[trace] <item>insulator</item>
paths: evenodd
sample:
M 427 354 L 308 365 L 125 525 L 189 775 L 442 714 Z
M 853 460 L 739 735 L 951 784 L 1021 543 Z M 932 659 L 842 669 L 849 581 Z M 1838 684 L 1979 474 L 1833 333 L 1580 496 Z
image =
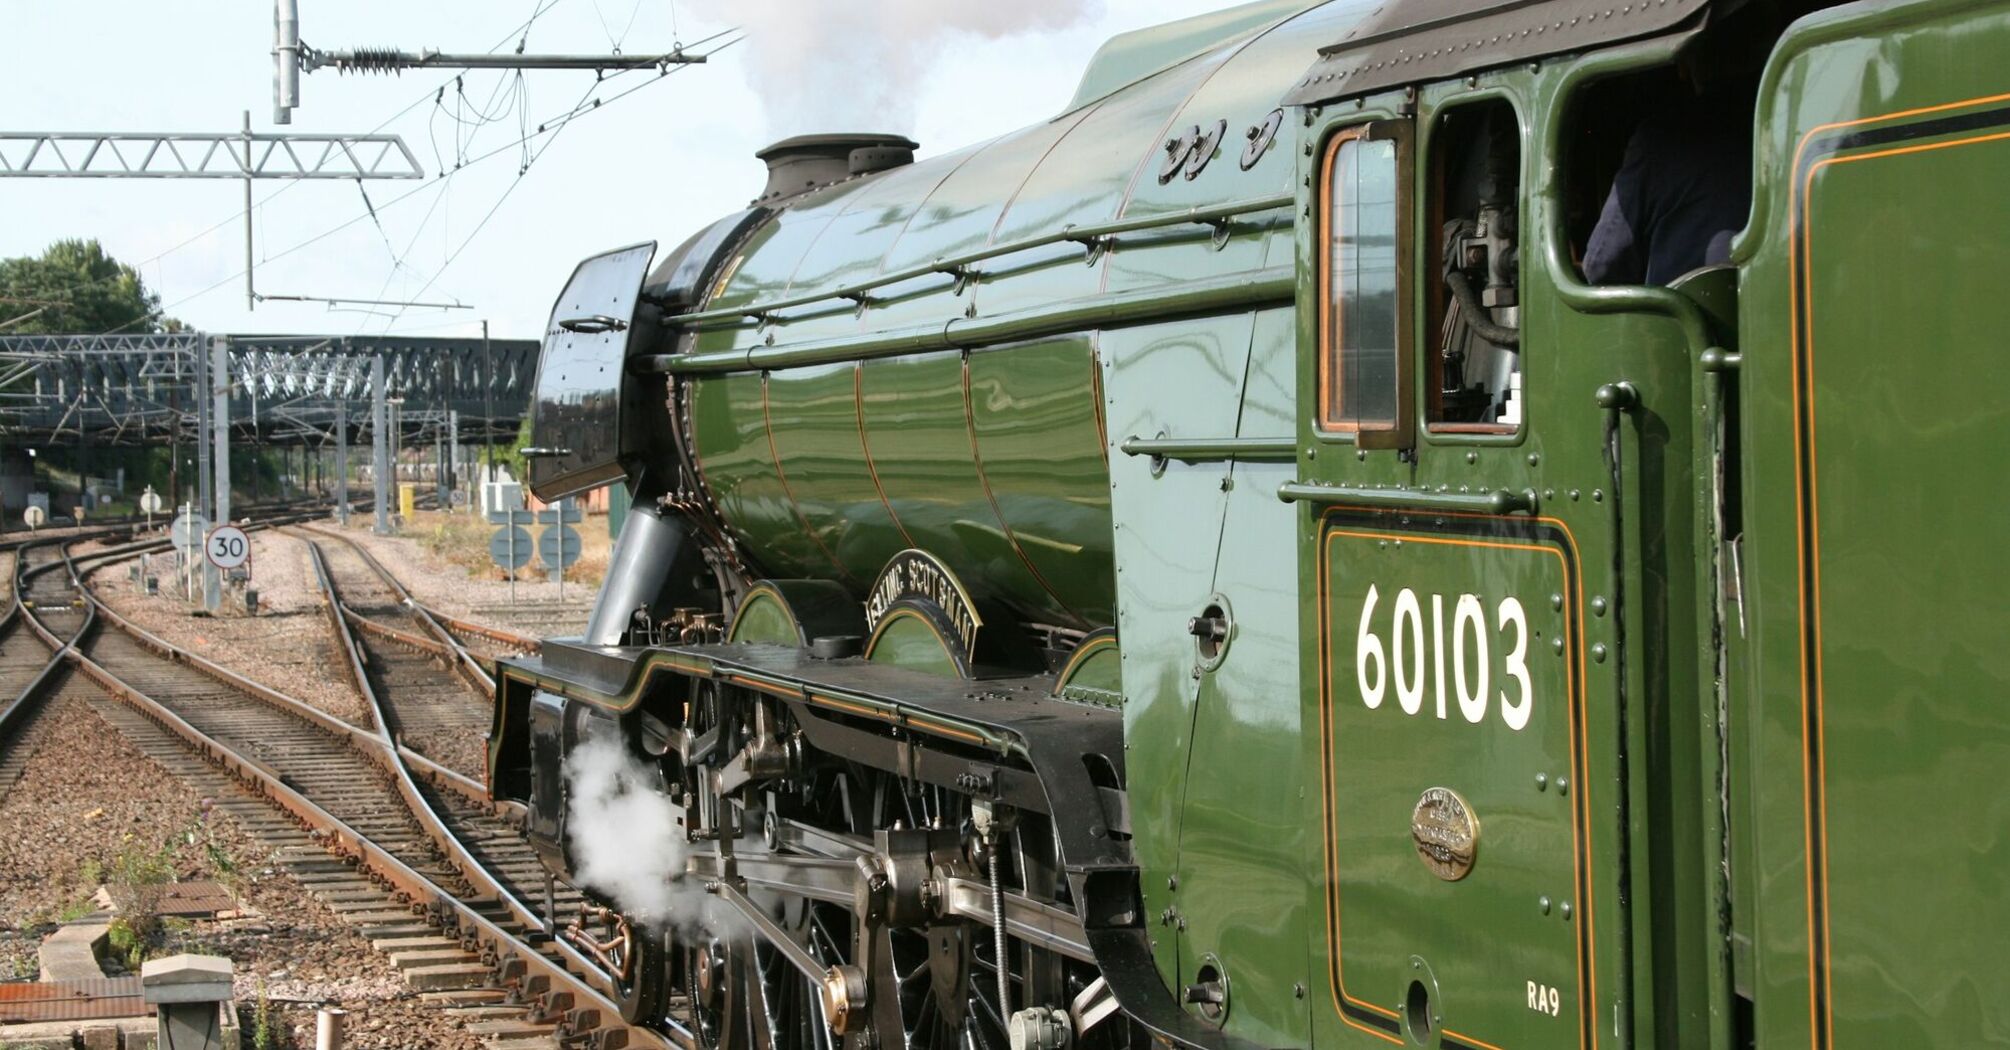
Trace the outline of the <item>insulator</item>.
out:
M 358 48 L 348 55 L 335 59 L 335 64 L 341 72 L 394 72 L 410 61 L 408 56 L 396 48 Z

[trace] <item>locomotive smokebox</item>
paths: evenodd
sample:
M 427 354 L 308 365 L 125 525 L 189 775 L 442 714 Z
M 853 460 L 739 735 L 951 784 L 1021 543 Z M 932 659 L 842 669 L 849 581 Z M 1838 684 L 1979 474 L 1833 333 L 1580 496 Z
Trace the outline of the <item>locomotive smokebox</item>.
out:
M 768 166 L 768 182 L 755 204 L 767 204 L 854 177 L 913 163 L 918 143 L 899 135 L 863 133 L 801 135 L 776 142 L 755 154 Z

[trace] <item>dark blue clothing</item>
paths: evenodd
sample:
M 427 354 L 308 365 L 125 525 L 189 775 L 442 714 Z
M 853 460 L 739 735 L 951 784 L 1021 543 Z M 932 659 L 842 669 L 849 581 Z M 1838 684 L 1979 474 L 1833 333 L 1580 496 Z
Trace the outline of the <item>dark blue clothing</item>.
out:
M 1728 260 L 1730 239 L 1747 221 L 1751 198 L 1751 131 L 1741 120 L 1674 120 L 1650 118 L 1638 125 L 1630 138 L 1620 168 L 1583 256 L 1583 273 L 1592 284 L 1667 284 L 1692 270 Z

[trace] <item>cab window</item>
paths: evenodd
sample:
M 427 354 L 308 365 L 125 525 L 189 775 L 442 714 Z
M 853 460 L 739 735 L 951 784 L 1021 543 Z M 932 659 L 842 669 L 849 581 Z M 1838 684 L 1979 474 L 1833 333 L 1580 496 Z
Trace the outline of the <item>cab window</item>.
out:
M 1322 430 L 1354 433 L 1361 444 L 1378 444 L 1371 435 L 1392 436 L 1401 430 L 1407 403 L 1401 392 L 1400 226 L 1402 137 L 1394 127 L 1368 125 L 1342 130 L 1328 144 L 1322 165 L 1320 222 L 1319 417 Z
M 1428 282 L 1426 378 L 1429 385 L 1428 428 L 1437 433 L 1513 433 L 1524 419 L 1519 270 L 1520 134 L 1515 110 L 1503 99 L 1492 99 L 1448 108 L 1437 122 L 1430 151 L 1430 205 L 1436 238 L 1426 263 L 1435 278 Z

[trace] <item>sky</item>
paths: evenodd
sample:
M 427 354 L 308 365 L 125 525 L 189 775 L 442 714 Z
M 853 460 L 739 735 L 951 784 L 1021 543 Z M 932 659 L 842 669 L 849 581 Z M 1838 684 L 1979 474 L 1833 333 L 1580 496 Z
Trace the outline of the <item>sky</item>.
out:
M 259 294 L 459 302 L 471 309 L 344 307 L 267 301 L 246 309 L 241 181 L 0 179 L 0 258 L 38 253 L 55 239 L 97 237 L 114 257 L 136 266 L 168 314 L 202 331 L 244 333 L 475 335 L 486 318 L 495 337 L 537 338 L 559 287 L 581 257 L 647 239 L 666 251 L 715 218 L 745 206 L 765 182 L 757 148 L 802 131 L 895 131 L 919 140 L 923 156 L 948 151 L 1060 113 L 1095 49 L 1112 34 L 1227 6 L 1228 0 L 408 0 L 299 0 L 302 42 L 327 51 L 372 46 L 462 52 L 523 49 L 541 53 L 656 53 L 744 25 L 745 40 L 664 78 L 642 71 L 597 82 L 593 72 L 409 71 L 397 75 L 303 74 L 292 125 L 272 124 L 272 11 L 268 1 L 162 3 L 157 0 L 0 0 L 0 131 L 237 132 L 248 109 L 254 131 L 401 134 L 427 175 L 423 181 L 260 182 L 254 186 L 254 277 Z

